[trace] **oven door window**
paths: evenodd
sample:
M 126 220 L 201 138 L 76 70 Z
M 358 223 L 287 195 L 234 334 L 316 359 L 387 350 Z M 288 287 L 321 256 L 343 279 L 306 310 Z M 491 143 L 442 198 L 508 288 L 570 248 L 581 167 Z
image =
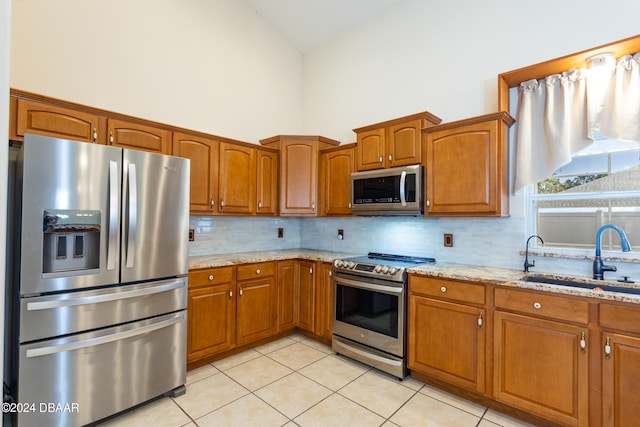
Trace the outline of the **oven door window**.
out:
M 365 289 L 341 285 L 337 282 L 336 295 L 336 320 L 379 333 L 394 338 L 398 338 L 398 322 L 399 296 L 374 291 Z

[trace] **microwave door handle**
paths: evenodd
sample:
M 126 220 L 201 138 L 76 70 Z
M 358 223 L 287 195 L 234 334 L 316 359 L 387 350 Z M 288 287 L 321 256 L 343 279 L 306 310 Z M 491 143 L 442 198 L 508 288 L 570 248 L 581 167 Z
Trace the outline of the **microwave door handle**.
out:
M 114 270 L 117 253 L 116 254 L 117 247 L 118 219 L 119 215 L 118 208 L 119 199 L 118 194 L 118 162 L 114 161 L 109 161 L 109 190 L 108 213 L 109 217 L 107 250 L 107 270 Z
M 402 206 L 407 206 L 405 193 L 406 175 L 407 175 L 406 171 L 402 171 L 401 173 L 400 184 L 400 197 Z
M 137 212 L 137 190 L 136 167 L 134 163 L 130 163 L 128 166 L 128 225 L 126 253 L 126 267 L 131 269 L 134 265 L 134 257 L 136 245 Z

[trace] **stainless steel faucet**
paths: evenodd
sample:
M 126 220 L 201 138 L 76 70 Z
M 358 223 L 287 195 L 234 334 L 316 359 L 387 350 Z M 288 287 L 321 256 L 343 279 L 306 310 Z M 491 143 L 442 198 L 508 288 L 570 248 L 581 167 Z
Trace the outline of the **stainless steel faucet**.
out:
M 593 279 L 600 280 L 604 279 L 603 275 L 605 271 L 617 271 L 617 267 L 613 265 L 606 265 L 602 262 L 601 255 L 601 235 L 605 230 L 610 228 L 616 230 L 620 236 L 622 252 L 627 252 L 631 251 L 631 246 L 623 230 L 619 227 L 611 224 L 607 224 L 600 227 L 597 232 L 596 237 L 595 259 L 593 263 Z
M 544 241 L 543 240 L 540 236 L 536 235 L 532 235 L 527 239 L 526 244 L 525 256 L 524 267 L 524 272 L 529 272 L 529 267 L 531 267 L 535 266 L 535 260 L 532 260 L 530 264 L 528 260 L 528 255 L 529 243 L 532 238 L 536 238 L 539 239 L 541 244 L 544 245 Z

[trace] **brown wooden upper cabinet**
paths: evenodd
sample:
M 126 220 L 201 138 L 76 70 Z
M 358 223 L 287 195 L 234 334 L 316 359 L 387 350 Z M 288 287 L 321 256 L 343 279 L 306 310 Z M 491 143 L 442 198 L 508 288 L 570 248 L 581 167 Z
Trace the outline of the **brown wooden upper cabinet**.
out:
M 321 182 L 320 187 L 323 215 L 351 215 L 351 173 L 354 172 L 355 164 L 355 152 L 356 144 L 350 144 L 323 150 L 320 153 Z
M 219 198 L 218 211 L 221 213 L 250 214 L 255 211 L 256 177 L 255 148 L 227 143 L 220 143 L 220 149 L 219 186 Z
M 219 141 L 212 139 L 174 131 L 172 143 L 172 155 L 190 159 L 190 210 L 192 214 L 199 215 L 210 215 L 217 212 L 218 189 L 219 143 Z
M 261 149 L 256 149 L 257 161 L 256 173 L 257 177 L 256 186 L 256 214 L 261 215 L 276 215 L 278 212 L 278 154 L 276 151 Z
M 428 112 L 423 112 L 355 129 L 353 130 L 357 135 L 357 141 L 356 170 L 361 171 L 418 164 L 422 163 L 422 153 L 421 130 L 426 127 L 432 126 L 440 123 L 441 119 Z
M 423 130 L 424 144 L 426 153 L 425 170 L 425 215 L 470 216 L 508 216 L 508 130 L 515 120 L 506 112 L 501 112 L 426 128 Z
M 319 173 L 318 162 L 320 150 L 339 145 L 338 141 L 319 136 L 301 136 L 281 135 L 259 141 L 262 145 L 280 150 L 280 215 L 285 216 L 317 216 L 319 211 L 318 186 Z
M 169 154 L 171 145 L 171 131 L 166 129 L 129 121 L 116 119 L 109 119 L 107 127 L 108 136 L 107 141 L 108 145 L 124 148 L 140 150 L 163 154 Z
M 20 98 L 12 96 L 10 102 L 10 140 L 21 141 L 26 133 L 35 134 L 94 143 L 105 143 L 99 115 L 74 109 L 35 100 Z

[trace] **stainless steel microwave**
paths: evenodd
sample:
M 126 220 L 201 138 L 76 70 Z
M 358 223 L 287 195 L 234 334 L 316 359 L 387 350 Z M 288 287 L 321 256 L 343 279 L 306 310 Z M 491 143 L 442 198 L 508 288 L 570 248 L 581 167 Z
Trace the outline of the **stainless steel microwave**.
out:
M 352 193 L 352 213 L 356 215 L 423 215 L 423 190 L 424 174 L 423 167 L 419 165 L 360 172 L 351 173 Z

